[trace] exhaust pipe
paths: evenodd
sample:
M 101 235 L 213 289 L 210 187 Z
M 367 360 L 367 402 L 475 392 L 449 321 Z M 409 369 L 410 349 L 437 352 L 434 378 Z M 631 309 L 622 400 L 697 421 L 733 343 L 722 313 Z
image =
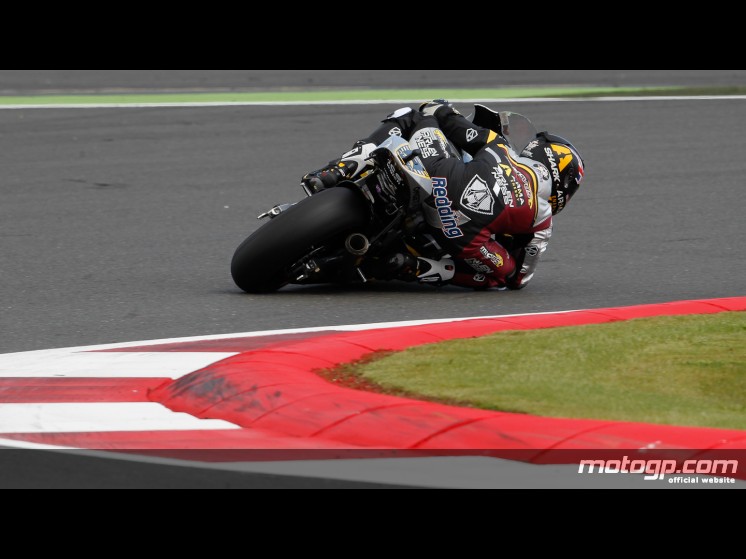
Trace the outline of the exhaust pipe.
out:
M 360 233 L 352 233 L 345 239 L 345 247 L 347 251 L 354 255 L 360 256 L 365 254 L 368 250 L 370 246 L 368 238 L 364 235 Z

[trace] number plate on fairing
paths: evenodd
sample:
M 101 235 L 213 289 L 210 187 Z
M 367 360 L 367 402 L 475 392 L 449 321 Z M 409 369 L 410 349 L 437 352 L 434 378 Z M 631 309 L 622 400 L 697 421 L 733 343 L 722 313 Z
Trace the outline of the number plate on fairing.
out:
M 386 149 L 390 154 L 387 161 L 381 165 L 385 175 L 391 186 L 395 186 L 400 193 L 403 189 L 409 193 L 406 202 L 410 208 L 415 208 L 432 193 L 432 186 L 430 177 L 419 156 L 412 153 L 413 149 L 409 142 L 398 136 L 391 136 L 380 145 L 379 149 Z M 402 179 L 406 179 L 406 185 L 401 184 Z

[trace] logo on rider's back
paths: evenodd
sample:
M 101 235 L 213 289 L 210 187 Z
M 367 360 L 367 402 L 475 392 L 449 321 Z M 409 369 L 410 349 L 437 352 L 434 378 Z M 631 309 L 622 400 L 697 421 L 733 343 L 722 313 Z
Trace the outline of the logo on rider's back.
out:
M 476 213 L 488 215 L 492 215 L 494 203 L 494 199 L 486 181 L 476 174 L 469 183 L 463 193 L 460 202 L 461 206 L 466 208 Z
M 434 202 L 440 218 L 443 232 L 447 237 L 452 238 L 462 237 L 463 233 L 459 227 L 457 217 L 451 207 L 452 203 L 448 196 L 446 178 L 438 177 L 433 177 L 432 179 Z

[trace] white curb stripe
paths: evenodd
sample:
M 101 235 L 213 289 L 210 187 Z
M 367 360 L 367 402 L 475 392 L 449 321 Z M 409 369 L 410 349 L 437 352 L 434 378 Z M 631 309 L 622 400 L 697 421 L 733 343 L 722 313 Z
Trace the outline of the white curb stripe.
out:
M 221 420 L 202 420 L 186 413 L 174 412 L 159 404 L 146 402 L 136 403 L 88 403 L 0 404 L 0 433 L 46 433 L 79 432 L 141 431 L 186 430 L 208 430 L 241 429 L 238 425 Z
M 0 377 L 89 378 L 178 378 L 223 359 L 237 354 L 233 352 L 137 352 L 71 353 L 59 352 L 30 352 L 0 355 Z

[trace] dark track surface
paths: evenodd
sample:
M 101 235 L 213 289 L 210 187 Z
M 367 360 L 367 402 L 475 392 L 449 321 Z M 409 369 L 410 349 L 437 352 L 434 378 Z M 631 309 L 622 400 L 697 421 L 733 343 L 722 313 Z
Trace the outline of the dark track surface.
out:
M 586 182 L 570 206 L 557 218 L 554 236 L 532 286 L 520 292 L 474 292 L 457 288 L 434 289 L 397 283 L 342 289 L 328 286 L 286 289 L 274 295 L 252 296 L 241 293 L 230 280 L 229 265 L 233 250 L 259 223 L 253 217 L 276 203 L 300 199 L 299 176 L 339 154 L 395 106 L 174 108 L 164 109 L 0 110 L 2 172 L 0 216 L 0 353 L 91 344 L 296 327 L 543 311 L 744 295 L 746 291 L 746 253 L 739 234 L 744 230 L 742 178 L 746 172 L 741 139 L 746 100 L 523 104 L 507 107 L 530 116 L 537 125 L 573 139 L 587 161 Z M 0 92 L 147 87 L 189 89 L 244 87 L 247 77 L 228 73 L 214 79 L 176 74 L 152 81 L 150 75 L 107 76 L 24 74 L 0 72 Z M 746 72 L 629 75 L 626 81 L 613 74 L 575 75 L 574 84 L 691 84 L 743 84 Z M 403 83 L 398 75 L 377 77 L 377 86 L 568 84 L 564 76 L 507 74 L 496 84 L 475 80 Z M 307 86 L 308 73 L 253 75 L 257 86 Z
M 738 139 L 746 113 L 745 101 L 658 101 L 543 104 L 522 104 L 516 109 L 531 116 L 536 123 L 573 139 L 587 161 L 587 178 L 572 204 L 557 218 L 554 236 L 532 286 L 520 292 L 478 292 L 452 287 L 439 290 L 399 282 L 342 289 L 330 286 L 290 288 L 268 296 L 245 295 L 233 285 L 228 269 L 233 250 L 259 223 L 254 216 L 276 203 L 300 199 L 299 175 L 329 160 L 390 110 L 391 106 L 188 108 L 0 111 L 0 151 L 4 158 L 0 222 L 0 294 L 3 330 L 0 352 L 159 338 L 310 326 L 572 309 L 744 294 L 746 286 L 746 250 L 739 241 L 744 222 L 739 179 L 745 168 Z

